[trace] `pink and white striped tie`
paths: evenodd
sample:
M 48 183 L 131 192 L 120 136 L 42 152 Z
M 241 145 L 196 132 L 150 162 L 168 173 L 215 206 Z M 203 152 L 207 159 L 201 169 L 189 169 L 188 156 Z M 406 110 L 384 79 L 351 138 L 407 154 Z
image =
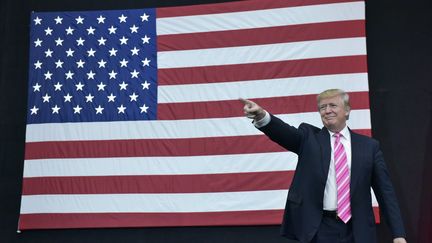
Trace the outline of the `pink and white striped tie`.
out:
M 351 216 L 350 195 L 350 179 L 348 163 L 347 156 L 343 145 L 340 141 L 341 133 L 335 133 L 334 136 L 336 137 L 334 145 L 334 157 L 336 178 L 337 192 L 338 215 L 341 220 L 346 223 L 350 220 Z

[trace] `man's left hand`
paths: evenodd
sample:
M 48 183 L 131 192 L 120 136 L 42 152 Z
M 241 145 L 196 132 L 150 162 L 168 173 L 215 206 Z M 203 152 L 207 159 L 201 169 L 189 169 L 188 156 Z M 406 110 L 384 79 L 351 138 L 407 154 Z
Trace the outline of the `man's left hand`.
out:
M 405 239 L 405 238 L 400 237 L 398 238 L 393 239 L 393 243 L 407 243 Z

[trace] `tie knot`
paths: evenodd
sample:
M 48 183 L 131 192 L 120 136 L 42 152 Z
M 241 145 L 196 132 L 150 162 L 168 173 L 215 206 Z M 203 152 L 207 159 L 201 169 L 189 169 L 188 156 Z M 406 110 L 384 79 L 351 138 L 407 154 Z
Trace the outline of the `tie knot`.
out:
M 341 136 L 342 135 L 338 132 L 336 132 L 333 136 L 337 138 L 340 138 Z

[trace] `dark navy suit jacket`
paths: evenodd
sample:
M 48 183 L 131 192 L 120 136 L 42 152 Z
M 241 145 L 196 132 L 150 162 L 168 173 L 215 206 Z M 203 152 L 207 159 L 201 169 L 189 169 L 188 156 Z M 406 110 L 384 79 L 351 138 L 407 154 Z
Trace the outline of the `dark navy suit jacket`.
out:
M 269 124 L 259 129 L 266 134 L 269 138 L 288 150 L 298 154 L 298 164 L 288 194 L 281 231 L 283 236 L 303 242 L 309 242 L 315 235 L 320 225 L 322 218 L 324 189 L 326 184 L 331 154 L 330 135 L 326 128 L 318 128 L 309 124 L 302 123 L 298 128 L 289 125 L 271 114 L 271 120 Z M 371 186 L 374 191 L 384 218 L 390 227 L 393 237 L 405 237 L 405 232 L 399 208 L 395 194 L 382 153 L 376 140 L 350 131 L 351 135 L 351 147 L 352 154 L 350 191 L 351 195 L 352 225 L 355 242 L 362 243 L 372 243 L 376 242 L 375 220 L 371 203 Z

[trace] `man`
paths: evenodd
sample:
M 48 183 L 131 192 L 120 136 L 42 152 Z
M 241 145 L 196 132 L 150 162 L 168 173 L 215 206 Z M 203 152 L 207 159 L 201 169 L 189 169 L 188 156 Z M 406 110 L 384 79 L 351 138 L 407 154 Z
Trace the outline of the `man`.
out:
M 345 242 L 368 243 L 376 242 L 375 220 L 371 203 L 371 186 L 374 191 L 385 219 L 390 227 L 395 243 L 405 243 L 405 232 L 394 190 L 381 152 L 377 141 L 368 137 L 354 133 L 346 125 L 350 112 L 349 95 L 342 90 L 332 89 L 323 92 L 317 96 L 318 108 L 324 127 L 320 129 L 309 124 L 303 123 L 297 128 L 289 125 L 266 111 L 253 101 L 241 99 L 244 104 L 244 111 L 247 117 L 253 119 L 254 125 L 272 140 L 288 150 L 298 154 L 298 164 L 290 188 L 287 199 L 281 232 L 285 237 L 302 242 L 329 243 Z

